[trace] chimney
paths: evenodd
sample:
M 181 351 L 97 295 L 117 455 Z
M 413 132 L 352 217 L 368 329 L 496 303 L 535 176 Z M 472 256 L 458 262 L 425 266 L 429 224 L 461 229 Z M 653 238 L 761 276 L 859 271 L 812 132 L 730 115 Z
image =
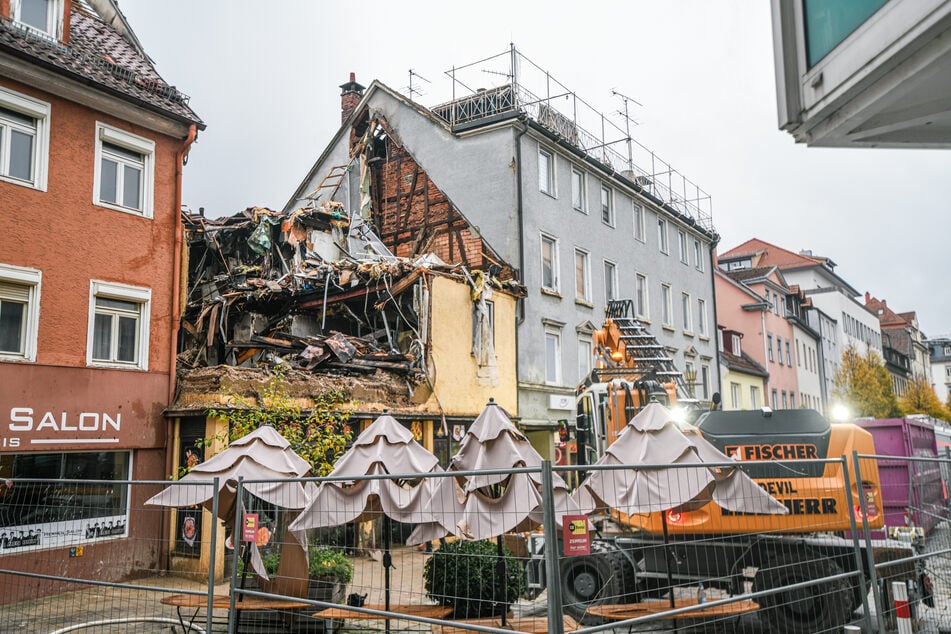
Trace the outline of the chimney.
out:
M 865 293 L 865 302 L 867 305 L 870 301 L 871 297 L 870 298 L 870 294 L 867 290 Z
M 351 72 L 348 82 L 340 86 L 341 90 L 341 123 L 345 122 L 351 115 L 363 96 L 365 87 L 356 82 L 355 77 L 355 73 Z

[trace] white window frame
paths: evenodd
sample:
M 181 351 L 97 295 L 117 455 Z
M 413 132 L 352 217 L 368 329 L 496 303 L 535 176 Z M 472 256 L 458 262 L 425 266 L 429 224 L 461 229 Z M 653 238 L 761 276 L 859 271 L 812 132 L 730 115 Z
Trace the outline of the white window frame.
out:
M 540 145 L 539 144 L 538 157 L 539 187 L 539 191 L 552 197 L 557 197 L 556 172 L 555 162 L 556 160 L 554 152 Z M 542 155 L 548 158 L 548 167 L 547 171 L 543 171 L 542 166 Z M 543 181 L 543 176 L 547 177 Z
M 702 298 L 698 298 L 698 326 L 697 331 L 700 336 L 708 336 L 707 321 L 707 314 L 706 301 Z
M 700 382 L 702 390 L 702 397 L 705 401 L 710 398 L 711 388 L 711 369 L 709 364 L 701 363 L 700 372 L 701 381 Z
M 561 385 L 563 375 L 562 371 L 561 330 L 550 326 L 546 326 L 544 331 L 545 371 L 545 385 Z M 555 355 L 554 359 L 549 359 L 548 352 L 548 343 L 550 337 L 555 343 Z M 549 378 L 549 361 L 553 361 L 555 374 L 554 380 Z
M 116 283 L 97 280 L 90 281 L 86 361 L 87 366 L 96 367 L 148 370 L 149 364 L 151 289 L 146 287 L 139 287 Z M 129 362 L 98 360 L 93 358 L 95 331 L 96 299 L 98 297 L 134 302 L 139 305 L 136 358 L 136 362 Z
M 658 240 L 660 253 L 669 254 L 668 229 L 667 224 L 667 220 L 659 216 L 658 217 Z
M 731 397 L 732 405 L 733 409 L 737 410 L 741 409 L 741 387 L 739 383 L 731 382 Z
M 31 32 L 46 37 L 54 39 L 59 39 L 62 31 L 63 19 L 63 0 L 50 0 L 47 9 L 47 29 L 39 29 L 21 21 L 22 5 L 22 0 L 11 0 L 10 10 L 12 19 L 20 26 L 27 29 Z
M 603 260 L 605 302 L 605 306 L 608 301 L 619 298 L 618 275 L 618 268 L 617 263 L 609 260 Z M 613 295 L 609 293 L 609 289 L 613 289 Z
M 572 205 L 575 210 L 587 214 L 588 212 L 587 208 L 586 173 L 573 165 L 571 169 Z M 576 191 L 576 176 L 578 189 Z
M 599 209 L 601 213 L 601 217 L 602 223 L 613 228 L 616 224 L 615 215 L 615 209 L 614 192 L 613 188 L 602 182 L 600 185 L 599 196 Z M 605 219 L 604 198 L 605 191 L 607 194 L 607 204 L 608 220 Z
M 5 168 L 0 168 L 0 180 L 41 191 L 47 191 L 49 152 L 49 124 L 51 112 L 50 104 L 16 92 L 0 87 L 0 107 L 10 110 L 34 119 L 36 124 L 33 130 L 33 153 L 31 165 L 32 180 L 24 180 L 6 175 Z M 1 153 L 4 165 L 9 151 L 9 133 L 3 134 Z M 10 127 L 21 128 L 26 127 L 19 123 L 8 123 L 0 114 L 0 124 Z
M 559 258 L 559 239 L 548 234 L 542 233 L 541 238 L 540 260 L 541 262 L 541 287 L 546 290 L 556 293 L 560 293 Z M 551 244 L 552 258 L 551 267 L 553 280 L 551 286 L 546 286 L 544 278 L 544 246 L 547 242 Z
M 155 145 L 154 141 L 133 134 L 101 122 L 96 122 L 96 129 L 93 204 L 102 207 L 147 218 L 152 218 L 154 211 L 154 179 Z M 142 154 L 142 167 L 141 198 L 142 209 L 135 209 L 100 199 L 101 171 L 101 164 L 103 156 L 103 142 Z M 117 198 L 121 198 L 121 190 L 117 190 Z M 122 177 L 122 170 L 118 170 L 120 181 Z
M 575 280 L 575 289 L 576 299 L 591 303 L 592 300 L 590 264 L 590 255 L 588 251 L 578 248 L 574 248 L 575 258 L 574 264 Z M 582 263 L 581 280 L 583 287 L 582 294 L 578 295 L 578 284 L 579 280 L 578 261 L 579 255 L 583 258 Z
M 0 352 L 0 361 L 36 362 L 42 277 L 42 270 L 4 264 L 0 264 L 0 283 L 7 283 L 27 287 L 26 306 L 22 328 L 22 350 L 18 352 Z
M 698 271 L 703 272 L 704 270 L 704 265 L 702 244 L 700 240 L 694 238 L 694 252 L 696 261 L 695 263 L 695 267 Z
M 732 344 L 733 352 L 734 356 L 740 357 L 742 356 L 741 337 L 737 334 L 732 334 Z
M 689 265 L 689 256 L 687 235 L 685 231 L 681 230 L 678 230 L 679 253 L 681 262 L 686 265 Z
M 751 409 L 759 409 L 759 391 L 757 386 L 750 386 Z
M 686 292 L 682 292 L 682 327 L 685 332 L 692 332 L 693 330 L 692 308 L 693 308 L 691 295 Z
M 638 318 L 649 319 L 650 315 L 649 296 L 649 281 L 647 275 L 640 273 L 635 273 L 635 311 Z M 639 297 L 639 290 L 643 292 L 643 297 Z
M 662 317 L 662 324 L 669 327 L 673 327 L 672 318 L 673 318 L 672 299 L 672 289 L 670 284 L 665 283 L 661 285 L 662 293 L 663 312 Z
M 580 384 L 587 377 L 591 370 L 593 355 L 593 343 L 591 338 L 587 336 L 581 336 L 578 340 L 578 383 Z
M 776 341 L 778 352 L 778 363 L 780 366 L 784 365 L 783 357 L 782 338 L 780 335 L 776 335 Z
M 632 202 L 633 234 L 634 238 L 642 243 L 646 242 L 645 219 L 644 221 L 645 211 L 643 206 L 635 202 Z

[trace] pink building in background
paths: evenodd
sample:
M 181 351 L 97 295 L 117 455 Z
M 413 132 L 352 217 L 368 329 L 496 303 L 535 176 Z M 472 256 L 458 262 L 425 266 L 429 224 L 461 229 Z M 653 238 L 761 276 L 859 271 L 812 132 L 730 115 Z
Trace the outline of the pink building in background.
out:
M 774 409 L 799 408 L 793 325 L 787 317 L 787 296 L 792 293 L 778 268 L 770 266 L 732 271 L 715 270 L 715 281 L 718 327 L 743 333 L 743 352 L 747 354 L 767 371 L 765 403 Z

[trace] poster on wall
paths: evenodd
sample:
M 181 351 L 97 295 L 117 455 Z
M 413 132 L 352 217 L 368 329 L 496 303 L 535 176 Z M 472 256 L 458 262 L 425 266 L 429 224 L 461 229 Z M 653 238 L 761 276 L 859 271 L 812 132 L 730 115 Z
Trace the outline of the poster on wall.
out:
M 0 528 L 0 555 L 10 554 L 32 550 L 89 544 L 116 538 L 128 537 L 128 517 L 123 515 L 91 519 L 54 522 Z
M 202 508 L 200 504 L 195 506 L 178 509 L 174 543 L 174 553 L 190 557 L 200 557 L 202 521 Z M 195 443 L 203 438 L 204 426 L 204 420 L 199 421 L 183 421 L 181 425 L 179 447 L 179 460 L 180 474 L 190 470 L 204 461 L 204 449 Z

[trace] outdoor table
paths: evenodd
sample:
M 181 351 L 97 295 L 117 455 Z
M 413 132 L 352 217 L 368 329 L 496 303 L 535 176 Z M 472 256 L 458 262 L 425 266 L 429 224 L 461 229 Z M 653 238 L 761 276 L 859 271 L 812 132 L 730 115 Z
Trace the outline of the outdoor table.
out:
M 164 597 L 159 601 L 163 604 L 175 606 L 181 627 L 186 634 L 191 628 L 200 610 L 208 606 L 207 595 L 191 594 L 179 594 Z M 290 600 L 272 599 L 245 596 L 236 600 L 234 608 L 239 611 L 284 610 L 302 609 L 309 607 L 309 603 Z M 231 599 L 229 595 L 214 595 L 212 607 L 216 609 L 230 610 Z M 182 608 L 194 608 L 194 612 L 188 620 L 187 626 L 182 613 Z
M 698 609 L 676 614 L 664 614 L 672 609 L 668 600 L 649 601 L 625 604 L 606 604 L 589 606 L 587 613 L 604 619 L 618 621 L 656 614 L 660 619 L 669 620 L 692 619 L 714 619 L 740 615 L 758 610 L 760 606 L 755 602 L 747 600 L 741 600 L 726 604 L 704 607 L 695 599 L 684 598 L 675 600 L 675 609 L 696 605 Z
M 524 633 L 540 634 L 548 632 L 548 617 L 507 617 L 505 628 Z M 499 616 L 495 617 L 459 620 L 459 624 L 480 625 L 499 628 L 503 627 Z M 433 634 L 472 634 L 472 630 L 461 627 L 456 627 L 450 624 L 433 626 Z M 563 631 L 567 632 L 579 629 L 578 623 L 569 615 L 562 615 Z

